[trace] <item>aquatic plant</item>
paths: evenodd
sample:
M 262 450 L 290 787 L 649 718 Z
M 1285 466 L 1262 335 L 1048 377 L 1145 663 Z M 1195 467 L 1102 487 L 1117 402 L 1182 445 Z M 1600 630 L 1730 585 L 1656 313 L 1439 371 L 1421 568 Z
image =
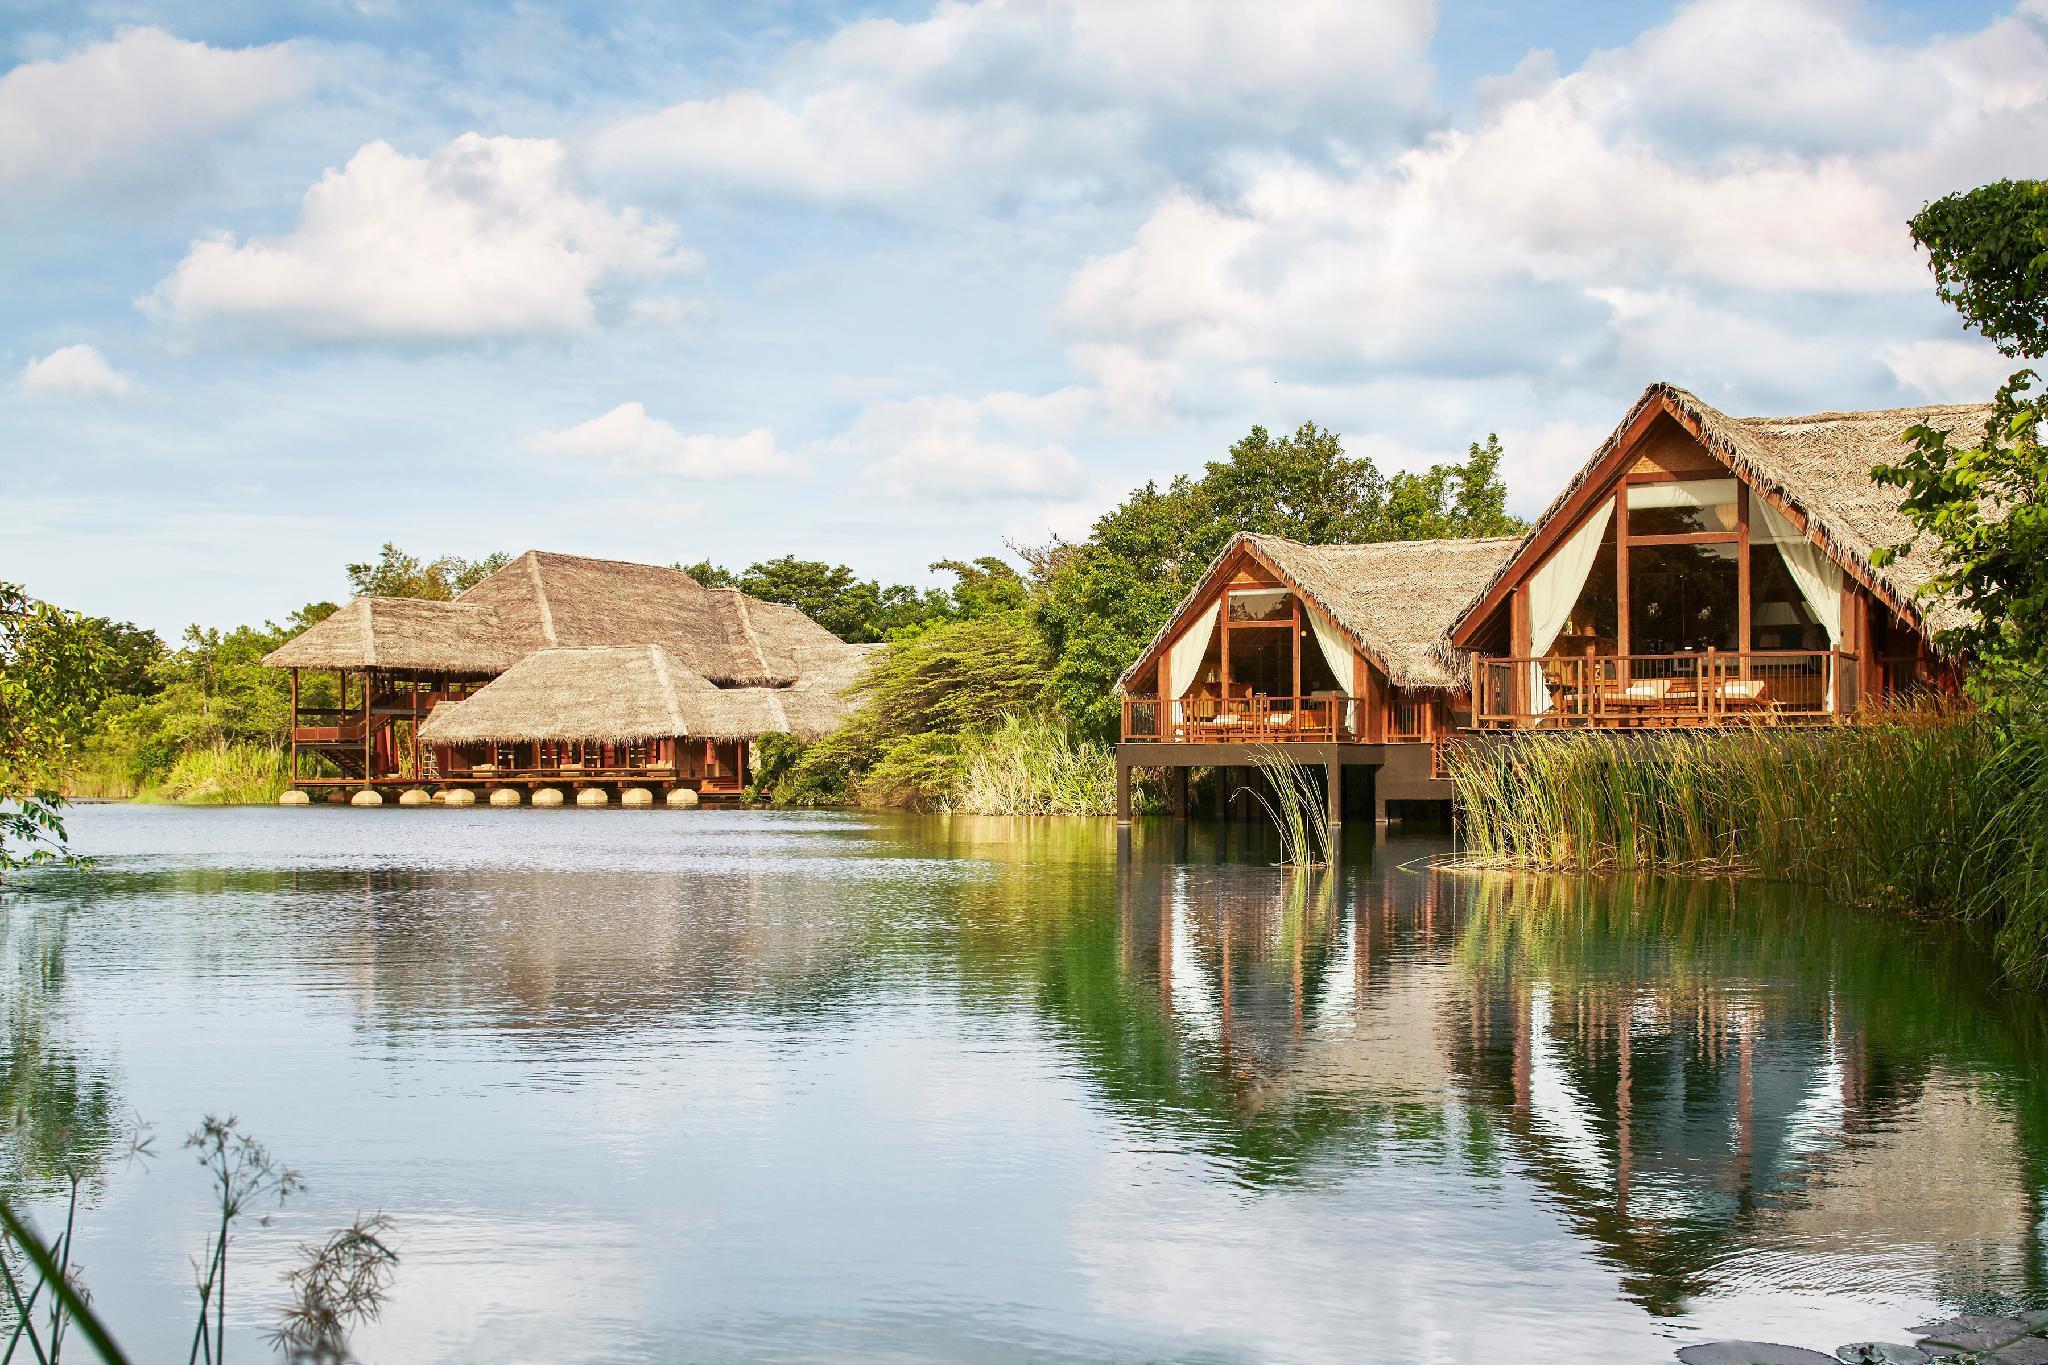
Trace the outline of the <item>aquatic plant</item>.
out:
M 1265 745 L 1252 750 L 1254 764 L 1264 779 L 1264 792 L 1253 786 L 1240 789 L 1234 798 L 1250 795 L 1272 819 L 1282 844 L 1282 864 L 1292 866 L 1323 866 L 1332 862 L 1334 844 L 1324 794 L 1311 771 L 1279 745 Z
M 381 1213 L 360 1218 L 319 1246 L 303 1245 L 298 1249 L 304 1263 L 287 1277 L 294 1296 L 282 1312 L 280 1324 L 268 1338 L 295 1365 L 341 1365 L 349 1359 L 348 1341 L 350 1327 L 379 1317 L 399 1258 L 384 1241 L 391 1221 Z
M 1964 920 L 1988 930 L 2010 975 L 2029 985 L 2048 983 L 2048 729 L 2003 724 L 1985 715 L 1916 708 L 1870 718 L 1855 727 L 1737 729 L 1659 734 L 1549 734 L 1461 744 L 1449 756 L 1461 817 L 1463 857 L 1477 863 L 1554 870 L 1634 869 L 1743 874 L 1817 886 L 1850 903 Z
M 1052 717 L 1010 715 L 991 731 L 967 737 L 960 755 L 958 773 L 944 804 L 948 810 L 974 814 L 1009 815 L 1105 815 L 1115 810 L 1115 758 L 1111 746 L 1076 737 L 1066 725 Z

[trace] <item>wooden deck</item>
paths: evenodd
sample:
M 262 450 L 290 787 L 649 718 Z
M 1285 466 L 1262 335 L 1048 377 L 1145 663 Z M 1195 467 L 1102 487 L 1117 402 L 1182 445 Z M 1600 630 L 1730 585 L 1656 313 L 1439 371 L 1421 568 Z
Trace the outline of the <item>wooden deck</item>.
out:
M 1691 654 L 1528 658 L 1477 658 L 1472 663 L 1473 726 L 1478 729 L 1664 729 L 1838 722 L 1854 710 L 1857 691 L 1857 656 L 1839 651 L 1708 652 Z

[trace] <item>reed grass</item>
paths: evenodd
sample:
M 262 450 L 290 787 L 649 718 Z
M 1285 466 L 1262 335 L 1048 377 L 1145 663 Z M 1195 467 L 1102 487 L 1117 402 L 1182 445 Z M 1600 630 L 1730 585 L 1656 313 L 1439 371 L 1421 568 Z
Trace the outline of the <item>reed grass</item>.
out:
M 1755 876 L 1816 886 L 1847 902 L 1964 921 L 1987 930 L 2010 976 L 2029 986 L 2048 984 L 2048 731 L 1966 713 L 1902 710 L 1853 727 L 1718 730 L 1659 734 L 1552 734 L 1464 744 L 1451 755 L 1465 858 L 1482 864 L 1556 870 L 1634 869 Z
M 1265 790 L 1244 787 L 1236 796 L 1251 796 L 1265 811 L 1274 824 L 1282 844 L 1282 863 L 1289 866 L 1328 866 L 1333 860 L 1333 842 L 1325 796 L 1311 771 L 1279 745 L 1257 746 L 1252 752 L 1254 764 L 1265 780 Z
M 196 749 L 183 753 L 164 776 L 143 786 L 133 794 L 138 801 L 206 805 L 273 804 L 289 785 L 289 759 L 284 750 L 249 744 L 229 745 Z
M 947 810 L 971 814 L 1000 815 L 1103 815 L 1115 812 L 1115 755 L 1108 746 L 1077 737 L 1059 721 L 1048 717 L 1011 715 L 990 731 L 965 738 L 956 778 L 944 803 Z

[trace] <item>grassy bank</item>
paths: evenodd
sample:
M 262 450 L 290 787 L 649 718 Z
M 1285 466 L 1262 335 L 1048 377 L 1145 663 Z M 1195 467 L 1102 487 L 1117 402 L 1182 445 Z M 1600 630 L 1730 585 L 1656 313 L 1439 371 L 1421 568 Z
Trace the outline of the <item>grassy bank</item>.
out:
M 231 744 L 189 750 L 179 755 L 165 772 L 138 774 L 124 756 L 102 752 L 90 752 L 66 774 L 66 795 L 76 799 L 105 799 L 165 803 L 218 805 L 275 803 L 288 785 L 288 758 L 283 750 L 256 744 Z
M 1565 734 L 1462 747 L 1452 761 L 1468 858 L 1484 863 L 1553 870 L 1636 869 L 1745 874 L 1813 885 L 1851 903 L 1966 921 L 1989 931 L 2012 978 L 2030 986 L 2048 985 L 2048 730 L 2006 726 L 1980 716 L 1902 713 L 1879 723 L 1840 729 L 1760 729 L 1650 735 Z
M 945 807 L 963 813 L 1005 815 L 1097 815 L 1113 813 L 1115 806 L 1115 767 L 1113 751 L 1106 745 L 1076 738 L 1065 726 L 1050 718 L 1011 716 L 993 730 L 965 739 Z

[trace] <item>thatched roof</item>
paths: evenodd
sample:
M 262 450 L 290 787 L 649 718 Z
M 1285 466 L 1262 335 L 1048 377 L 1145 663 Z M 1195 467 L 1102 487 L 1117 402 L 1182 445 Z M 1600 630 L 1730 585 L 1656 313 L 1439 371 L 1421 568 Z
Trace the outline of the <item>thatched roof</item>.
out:
M 815 738 L 834 728 L 850 708 L 835 680 L 850 680 L 872 648 L 835 642 L 830 650 L 806 655 L 807 677 L 795 687 L 719 687 L 685 665 L 660 644 L 545 648 L 531 653 L 465 701 L 439 704 L 421 727 L 421 738 L 435 744 L 561 740 L 621 740 L 675 737 L 749 739 L 772 732 Z
M 380 668 L 455 673 L 499 673 L 538 649 L 658 644 L 682 666 L 722 686 L 787 686 L 801 678 L 797 660 L 808 651 L 830 654 L 844 643 L 795 608 L 760 601 L 734 589 L 705 589 L 682 570 L 529 550 L 449 603 L 362 597 L 265 658 L 271 667 Z
M 1901 492 L 1872 482 L 1870 469 L 1904 454 L 1902 438 L 1908 427 L 1923 424 L 1969 437 L 1982 427 L 1993 411 L 1988 403 L 1852 412 L 1828 412 L 1796 417 L 1731 418 L 1675 384 L 1652 385 L 1535 523 L 1522 544 L 1531 543 L 1616 450 L 1648 406 L 1657 405 L 1698 426 L 1709 448 L 1751 484 L 1777 496 L 1805 516 L 1809 534 L 1842 565 L 1872 584 L 1891 609 L 1926 634 L 1960 623 L 1963 615 L 1953 602 L 1917 596 L 1936 570 L 1933 553 L 1900 510 Z M 1459 612 L 1460 624 L 1513 568 L 1520 546 Z M 1875 549 L 1901 543 L 1914 548 L 1882 569 L 1871 561 Z
M 1238 548 L 1247 547 L 1271 567 L 1289 587 L 1321 609 L 1388 678 L 1393 686 L 1406 689 L 1455 689 L 1465 683 L 1445 642 L 1447 629 L 1481 584 L 1493 576 L 1518 541 L 1513 537 L 1312 545 L 1268 535 L 1240 532 L 1222 551 L 1117 685 L 1125 690 L 1141 667 L 1165 645 L 1191 607 L 1218 592 L 1220 574 Z
M 355 599 L 265 657 L 264 664 L 278 668 L 382 669 L 483 675 L 504 670 L 526 651 L 510 646 L 499 619 L 488 606 L 467 602 L 445 602 L 398 598 L 364 597 Z
M 705 589 L 682 570 L 543 552 L 530 551 L 465 592 L 459 600 L 490 606 L 525 653 L 539 648 L 658 644 L 685 667 L 720 685 L 740 686 L 789 684 L 797 677 L 789 662 L 797 648 L 839 646 L 838 639 L 795 609 L 762 602 L 737 591 Z

